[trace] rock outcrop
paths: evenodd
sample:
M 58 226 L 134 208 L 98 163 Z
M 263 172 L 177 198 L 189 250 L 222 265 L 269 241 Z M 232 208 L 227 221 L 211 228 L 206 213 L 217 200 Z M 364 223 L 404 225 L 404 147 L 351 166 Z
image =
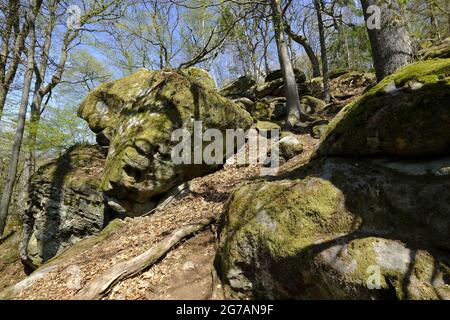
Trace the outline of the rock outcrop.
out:
M 154 205 L 154 200 L 175 186 L 194 177 L 203 175 L 218 169 L 219 165 L 195 164 L 175 164 L 171 157 L 172 148 L 180 142 L 172 140 L 172 133 L 177 129 L 184 129 L 193 134 L 193 121 L 202 121 L 203 130 L 211 128 L 220 130 L 240 128 L 245 129 L 249 128 L 253 121 L 247 111 L 238 105 L 223 97 L 216 91 L 212 80 L 206 72 L 199 69 L 178 71 L 151 71 L 142 69 L 131 76 L 105 84 L 91 92 L 79 108 L 79 115 L 86 120 L 102 142 L 110 144 L 103 178 L 102 187 L 108 197 L 109 203 L 119 211 L 123 211 L 130 215 L 138 215 L 148 212 Z
M 23 259 L 33 265 L 39 265 L 53 257 L 69 246 L 83 238 L 97 233 L 102 230 L 111 217 L 106 207 L 100 186 L 107 153 L 98 146 L 80 145 L 71 148 L 63 156 L 44 165 L 33 175 L 29 189 L 29 201 L 24 220 L 24 237 L 23 241 L 27 249 L 21 254 Z
M 225 85 L 220 92 L 224 96 L 231 99 L 244 98 L 255 99 L 255 92 L 256 80 L 251 76 L 246 75 L 239 78 Z
M 417 63 L 406 67 L 384 80 L 358 100 L 344 108 L 328 127 L 315 157 L 300 168 L 277 177 L 249 183 L 236 190 L 229 200 L 220 224 L 220 239 L 215 265 L 230 298 L 287 299 L 450 299 L 450 160 L 449 73 L 450 59 L 440 59 Z

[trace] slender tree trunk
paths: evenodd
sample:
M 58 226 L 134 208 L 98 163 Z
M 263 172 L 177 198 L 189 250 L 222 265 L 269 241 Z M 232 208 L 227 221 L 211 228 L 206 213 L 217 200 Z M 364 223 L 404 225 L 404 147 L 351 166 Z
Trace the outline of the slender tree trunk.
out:
M 35 63 L 34 58 L 36 42 L 35 23 L 37 13 L 42 3 L 42 0 L 33 0 L 32 4 L 28 12 L 26 17 L 29 28 L 29 44 L 27 52 L 27 61 L 26 70 L 24 76 L 24 83 L 18 117 L 18 121 L 11 154 L 10 163 L 8 169 L 8 173 L 0 204 L 0 235 L 2 235 L 5 227 L 15 181 L 24 131 L 28 101 L 33 77 Z
M 371 44 L 373 61 L 378 81 L 393 73 L 401 67 L 409 63 L 412 57 L 413 52 L 410 38 L 403 20 L 402 7 L 396 0 L 387 2 L 378 0 L 361 0 L 362 7 L 364 12 L 369 39 Z M 367 8 L 372 5 L 378 5 L 381 9 L 381 20 L 380 29 L 374 28 L 371 24 L 367 23 L 373 14 L 369 14 Z
M 284 33 L 284 28 L 282 18 L 282 12 L 280 2 L 280 0 L 271 0 L 272 13 L 275 32 L 275 36 L 280 64 L 283 76 L 288 113 L 286 120 L 286 126 L 294 126 L 300 121 L 308 120 L 309 117 L 301 110 L 299 94 L 294 71 L 290 60 Z
M 319 33 L 320 41 L 321 52 L 322 68 L 323 79 L 324 95 L 324 101 L 328 103 L 330 102 L 330 93 L 329 78 L 328 61 L 326 45 L 325 33 L 323 21 L 322 16 L 322 4 L 320 0 L 314 0 L 315 8 L 317 15 Z
M 290 38 L 294 41 L 301 45 L 304 49 L 310 61 L 313 73 L 313 77 L 320 77 L 321 74 L 320 69 L 320 64 L 318 59 L 316 55 L 307 38 L 301 35 L 294 33 L 288 24 L 285 24 L 285 31 Z
M 19 63 L 21 62 L 21 56 L 24 50 L 25 40 L 29 32 L 29 25 L 26 18 L 21 29 L 20 25 L 20 20 L 19 13 L 20 1 L 16 0 L 11 0 L 9 5 L 10 7 L 9 14 L 12 19 L 12 33 L 9 35 L 12 36 L 13 46 L 12 50 L 9 49 L 9 43 L 6 42 L 2 45 L 6 45 L 2 50 L 2 56 L 0 60 L 0 78 L 2 90 L 0 93 L 0 119 L 1 119 L 6 101 L 6 98 L 10 88 L 10 86 L 16 75 Z

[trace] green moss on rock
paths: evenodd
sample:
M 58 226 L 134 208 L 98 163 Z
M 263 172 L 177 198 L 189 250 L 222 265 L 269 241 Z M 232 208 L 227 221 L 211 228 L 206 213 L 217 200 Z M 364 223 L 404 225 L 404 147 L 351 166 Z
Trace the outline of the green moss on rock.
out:
M 218 165 L 175 165 L 171 158 L 171 151 L 178 141 L 171 141 L 172 133 L 177 129 L 185 129 L 193 133 L 193 121 L 202 121 L 204 130 L 211 128 L 220 130 L 241 128 L 246 129 L 250 127 L 253 120 L 247 111 L 224 97 L 216 91 L 214 81 L 206 71 L 196 68 L 181 70 L 150 71 L 143 69 L 132 75 L 103 85 L 90 94 L 80 107 L 80 115 L 90 123 L 91 127 L 103 140 L 108 142 L 109 150 L 102 182 L 102 189 L 120 205 L 131 211 L 129 202 L 135 202 L 140 207 L 167 191 L 177 184 L 194 177 L 208 173 L 217 169 Z M 103 106 L 108 106 L 103 111 Z M 138 213 L 129 212 L 133 215 Z
M 215 265 L 230 297 L 235 298 L 284 299 L 438 299 L 444 297 L 450 298 L 449 284 L 444 281 L 450 275 L 446 251 L 450 246 L 448 235 L 450 224 L 450 182 L 436 176 L 404 174 L 372 161 L 361 161 L 356 164 L 352 161 L 332 158 L 313 162 L 306 166 L 276 179 L 256 181 L 243 186 L 235 191 L 226 206 L 220 225 L 220 239 Z M 371 287 L 374 273 L 376 277 L 375 288 Z
M 387 155 L 407 157 L 448 155 L 450 148 L 450 110 L 448 102 L 450 98 L 450 59 L 436 59 L 427 61 L 418 62 L 405 67 L 382 81 L 358 100 L 345 107 L 330 124 L 326 133 L 322 139 L 318 154 L 329 155 L 360 156 L 365 155 Z

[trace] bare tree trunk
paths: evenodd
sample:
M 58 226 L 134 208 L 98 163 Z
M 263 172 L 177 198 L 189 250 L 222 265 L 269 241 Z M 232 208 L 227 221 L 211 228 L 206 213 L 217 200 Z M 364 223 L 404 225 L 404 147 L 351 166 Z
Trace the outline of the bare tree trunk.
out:
M 90 282 L 74 296 L 74 299 L 81 300 L 97 300 L 103 297 L 112 289 L 114 285 L 141 272 L 155 263 L 173 247 L 183 239 L 194 234 L 210 225 L 214 221 L 211 219 L 203 219 L 195 223 L 186 225 L 174 231 L 141 255 L 117 264 L 94 279 Z
M 328 103 L 330 102 L 330 93 L 329 78 L 328 61 L 326 45 L 325 33 L 323 21 L 322 16 L 322 2 L 319 0 L 314 0 L 315 8 L 317 15 L 319 33 L 320 41 L 321 52 L 322 68 L 323 81 L 324 93 L 324 101 Z
M 34 57 L 36 44 L 35 23 L 37 13 L 42 3 L 42 0 L 33 0 L 26 17 L 29 29 L 29 44 L 27 52 L 27 61 L 26 70 L 24 76 L 24 83 L 18 117 L 18 122 L 14 139 L 8 172 L 8 173 L 0 204 L 0 235 L 2 235 L 5 227 L 15 181 L 24 131 L 25 127 L 26 113 L 34 70 Z
M 280 0 L 271 0 L 272 14 L 279 59 L 283 76 L 288 113 L 286 120 L 286 126 L 295 126 L 300 121 L 308 120 L 309 117 L 301 110 L 300 101 L 295 75 L 292 64 L 290 60 L 284 33 L 284 27 L 282 19 L 282 12 L 280 2 Z
M 288 24 L 285 24 L 285 31 L 290 38 L 294 41 L 301 45 L 304 49 L 310 61 L 312 68 L 313 74 L 312 74 L 314 78 L 316 77 L 320 77 L 321 74 L 320 69 L 320 64 L 318 59 L 307 38 L 299 34 L 294 33 Z
M 1 88 L 0 93 L 0 119 L 1 119 L 6 101 L 6 98 L 10 88 L 10 86 L 14 79 L 17 72 L 18 66 L 21 60 L 21 56 L 24 49 L 25 40 L 29 32 L 29 25 L 26 18 L 21 29 L 20 24 L 20 17 L 19 15 L 20 1 L 16 0 L 9 0 L 9 6 L 8 19 L 11 23 L 11 30 L 8 25 L 5 32 L 8 34 L 4 41 L 0 58 L 0 84 Z M 13 43 L 13 48 L 10 50 L 9 44 L 10 39 Z
M 369 39 L 371 44 L 373 61 L 378 81 L 393 73 L 401 67 L 409 63 L 412 57 L 413 52 L 410 38 L 403 20 L 402 7 L 396 0 L 387 2 L 378 0 L 361 0 L 362 7 L 364 11 L 364 15 L 368 32 Z M 381 9 L 381 28 L 377 29 L 367 23 L 372 14 L 369 14 L 367 8 L 372 5 L 378 5 Z

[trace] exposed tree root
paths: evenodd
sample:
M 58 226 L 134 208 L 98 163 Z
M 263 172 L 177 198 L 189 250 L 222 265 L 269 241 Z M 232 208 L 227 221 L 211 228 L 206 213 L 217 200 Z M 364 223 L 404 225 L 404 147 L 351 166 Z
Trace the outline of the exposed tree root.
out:
M 195 223 L 186 225 L 174 231 L 158 243 L 154 245 L 148 250 L 140 255 L 131 259 L 117 264 L 90 282 L 75 295 L 72 299 L 79 300 L 97 300 L 107 295 L 114 285 L 143 271 L 155 263 L 178 243 L 185 238 L 209 226 L 213 221 L 212 217 L 208 219 L 203 219 Z

